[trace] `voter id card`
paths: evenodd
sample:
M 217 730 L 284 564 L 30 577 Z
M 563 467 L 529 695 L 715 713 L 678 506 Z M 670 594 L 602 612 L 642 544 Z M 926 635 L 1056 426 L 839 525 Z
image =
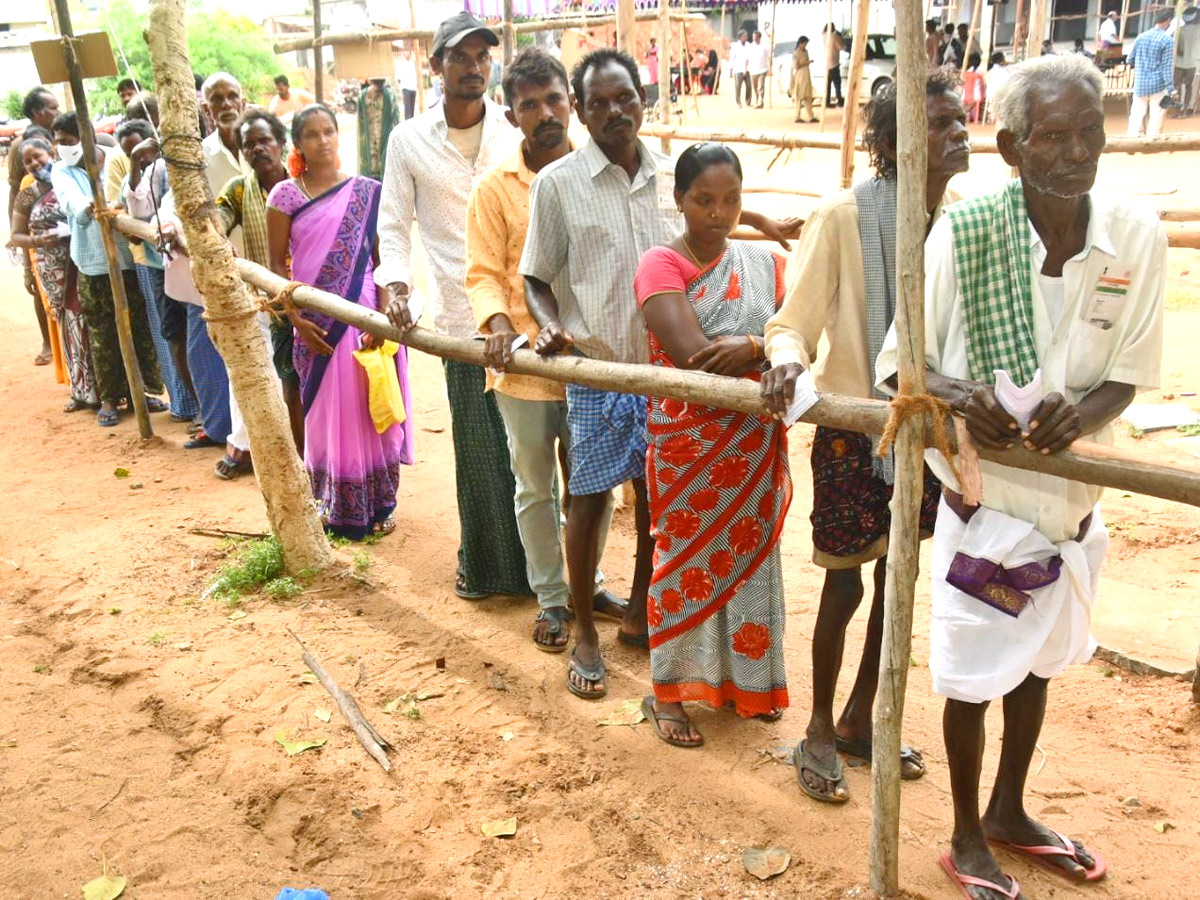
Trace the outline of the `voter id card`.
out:
M 1131 283 L 1129 271 L 1120 272 L 1106 267 L 1102 273 L 1084 309 L 1083 318 L 1087 323 L 1104 330 L 1109 330 L 1118 322 L 1124 309 Z

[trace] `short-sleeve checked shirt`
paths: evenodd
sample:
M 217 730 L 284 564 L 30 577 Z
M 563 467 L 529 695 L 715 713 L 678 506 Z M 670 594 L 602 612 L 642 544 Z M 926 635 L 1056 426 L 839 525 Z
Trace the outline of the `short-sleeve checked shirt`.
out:
M 1168 90 L 1173 85 L 1173 69 L 1174 39 L 1166 32 L 1156 27 L 1139 35 L 1129 55 L 1129 62 L 1135 67 L 1134 94 L 1139 97 L 1150 96 Z
M 52 167 L 51 182 L 61 207 L 68 217 L 71 229 L 70 257 L 80 272 L 91 277 L 107 276 L 109 272 L 101 228 L 91 211 L 93 197 L 90 180 L 86 169 L 58 161 Z M 132 261 L 124 240 L 116 241 L 120 266 L 124 269 L 132 269 Z M 103 171 L 100 179 L 103 184 Z
M 674 180 L 670 160 L 639 143 L 640 168 L 631 181 L 625 169 L 609 161 L 601 149 L 591 140 L 584 147 L 543 169 L 533 181 L 530 202 L 530 223 L 519 272 L 550 284 L 558 302 L 560 322 L 575 337 L 577 350 L 589 357 L 607 361 L 646 363 L 649 358 L 647 331 L 634 295 L 633 282 L 643 252 L 666 243 L 682 230 L 683 223 L 674 201 Z

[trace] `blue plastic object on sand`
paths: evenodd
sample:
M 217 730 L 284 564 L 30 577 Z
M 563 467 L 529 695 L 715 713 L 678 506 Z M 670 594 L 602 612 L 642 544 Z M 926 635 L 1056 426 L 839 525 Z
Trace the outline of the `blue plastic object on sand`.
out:
M 318 889 L 307 889 L 299 890 L 291 888 L 283 888 L 274 900 L 331 900 L 325 891 Z

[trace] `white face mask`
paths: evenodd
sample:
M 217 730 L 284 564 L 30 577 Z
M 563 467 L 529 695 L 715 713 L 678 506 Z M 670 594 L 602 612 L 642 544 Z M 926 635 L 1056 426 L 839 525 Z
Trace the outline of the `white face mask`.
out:
M 73 145 L 64 145 L 60 144 L 58 147 L 58 155 L 59 159 L 69 166 L 75 166 L 79 164 L 83 157 L 83 147 L 81 143 Z

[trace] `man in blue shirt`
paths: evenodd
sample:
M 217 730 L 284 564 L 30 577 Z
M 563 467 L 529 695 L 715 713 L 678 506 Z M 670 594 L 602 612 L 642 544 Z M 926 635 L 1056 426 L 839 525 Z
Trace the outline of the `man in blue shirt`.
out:
M 51 181 L 61 208 L 67 215 L 71 230 L 71 258 L 78 270 L 78 292 L 80 304 L 87 326 L 101 408 L 98 414 L 98 424 L 108 427 L 118 423 L 117 405 L 130 396 L 117 334 L 113 294 L 100 226 L 93 214 L 93 194 L 90 180 L 86 170 L 76 113 L 68 113 L 55 120 L 52 127 L 60 158 L 52 168 Z M 118 238 L 118 251 L 121 261 L 135 347 L 145 388 L 149 393 L 162 394 L 163 388 L 145 310 L 145 301 L 137 286 L 132 260 L 124 240 Z M 165 411 L 168 406 L 156 398 L 146 397 L 151 412 Z
M 1162 9 L 1156 16 L 1154 28 L 1138 36 L 1128 57 L 1128 62 L 1135 70 L 1132 102 L 1127 134 L 1131 137 L 1136 137 L 1140 134 L 1148 110 L 1150 118 L 1145 131 L 1146 137 L 1155 137 L 1160 133 L 1166 110 L 1161 104 L 1173 82 L 1174 39 L 1167 33 L 1173 18 L 1173 8 Z

